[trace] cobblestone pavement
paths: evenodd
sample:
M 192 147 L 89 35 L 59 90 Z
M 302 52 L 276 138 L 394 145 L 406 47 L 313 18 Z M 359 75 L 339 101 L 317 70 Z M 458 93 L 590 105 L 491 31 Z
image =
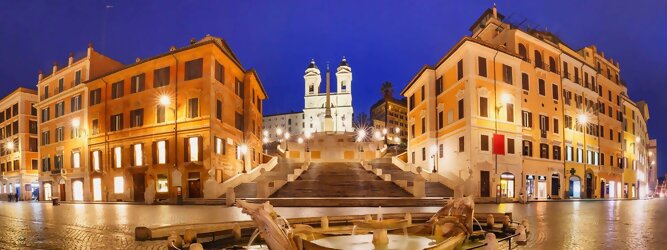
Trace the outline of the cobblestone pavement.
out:
M 156 206 L 113 204 L 64 204 L 55 208 L 47 203 L 36 203 L 22 202 L 16 203 L 0 202 L 0 249 L 32 248 L 47 249 L 164 249 L 163 242 L 134 242 L 133 237 L 134 227 L 139 226 L 153 227 L 174 224 L 233 221 L 249 219 L 236 208 L 229 208 L 218 206 L 178 206 L 160 205 Z M 636 201 L 537 202 L 526 205 L 516 204 L 503 204 L 499 205 L 481 204 L 476 207 L 477 212 L 513 212 L 516 218 L 527 218 L 530 224 L 529 244 L 522 249 L 665 249 L 667 245 L 667 237 L 661 237 L 662 233 L 667 232 L 667 223 L 662 223 L 661 219 L 667 212 L 667 200 L 655 199 Z M 326 214 L 330 215 L 375 213 L 377 208 L 277 208 L 278 212 L 285 217 L 308 217 Z M 407 212 L 436 212 L 438 207 L 425 207 L 421 208 L 383 208 L 383 213 Z

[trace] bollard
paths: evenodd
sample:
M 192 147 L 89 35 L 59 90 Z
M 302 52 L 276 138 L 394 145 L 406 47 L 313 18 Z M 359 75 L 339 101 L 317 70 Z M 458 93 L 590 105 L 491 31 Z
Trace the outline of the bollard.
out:
M 518 233 L 518 236 L 516 236 L 516 240 L 518 245 L 525 245 L 527 241 L 527 238 L 525 229 L 523 225 L 518 225 L 517 228 L 516 232 Z
M 485 236 L 484 243 L 486 243 L 486 246 L 484 246 L 483 250 L 495 250 L 499 249 L 498 243 L 496 237 L 494 233 L 487 233 Z
M 135 230 L 135 241 L 144 241 L 151 240 L 152 238 L 152 232 L 149 228 L 145 227 L 136 227 Z
M 487 226 L 488 228 L 493 229 L 495 222 L 495 218 L 493 214 L 488 214 L 487 217 Z
M 527 235 L 530 231 L 529 230 L 529 224 L 527 220 L 528 219 L 523 219 L 521 223 L 525 228 Z
M 203 245 L 199 243 L 194 243 L 189 246 L 189 250 L 204 250 Z

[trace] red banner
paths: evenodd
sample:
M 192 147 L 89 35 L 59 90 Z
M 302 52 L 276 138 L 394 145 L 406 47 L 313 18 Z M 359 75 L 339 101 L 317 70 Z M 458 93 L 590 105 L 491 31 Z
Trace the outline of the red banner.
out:
M 493 137 L 493 154 L 504 155 L 505 155 L 505 139 L 504 135 L 500 134 L 494 134 Z

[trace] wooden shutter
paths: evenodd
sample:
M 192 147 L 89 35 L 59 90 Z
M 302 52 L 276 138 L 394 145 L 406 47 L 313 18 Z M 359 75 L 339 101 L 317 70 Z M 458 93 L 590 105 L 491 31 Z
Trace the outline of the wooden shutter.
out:
M 157 165 L 159 161 L 158 162 L 157 153 L 157 142 L 153 141 L 151 147 L 152 157 L 152 161 L 153 165 Z
M 189 153 L 189 144 L 188 139 L 190 138 L 184 138 L 184 162 L 189 162 L 190 160 Z
M 203 138 L 204 137 L 200 136 L 198 138 L 198 160 L 201 162 L 203 162 Z
M 135 153 L 135 146 L 133 143 L 131 146 L 130 144 L 129 151 L 130 153 L 128 154 L 130 158 L 130 163 L 132 167 L 134 167 L 136 166 Z

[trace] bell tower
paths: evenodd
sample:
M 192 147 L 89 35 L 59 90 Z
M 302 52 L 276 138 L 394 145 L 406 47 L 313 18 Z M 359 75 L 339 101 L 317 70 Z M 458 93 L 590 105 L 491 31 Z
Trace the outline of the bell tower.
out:
M 351 94 L 351 90 L 352 75 L 351 68 L 348 63 L 345 57 L 343 57 L 337 69 L 336 75 L 337 85 L 337 93 L 340 94 L 347 93 Z
M 304 77 L 305 85 L 305 96 L 315 96 L 319 94 L 319 90 L 321 81 L 321 78 L 320 71 L 316 65 L 314 59 L 313 60 L 312 58 L 310 63 L 305 71 Z

